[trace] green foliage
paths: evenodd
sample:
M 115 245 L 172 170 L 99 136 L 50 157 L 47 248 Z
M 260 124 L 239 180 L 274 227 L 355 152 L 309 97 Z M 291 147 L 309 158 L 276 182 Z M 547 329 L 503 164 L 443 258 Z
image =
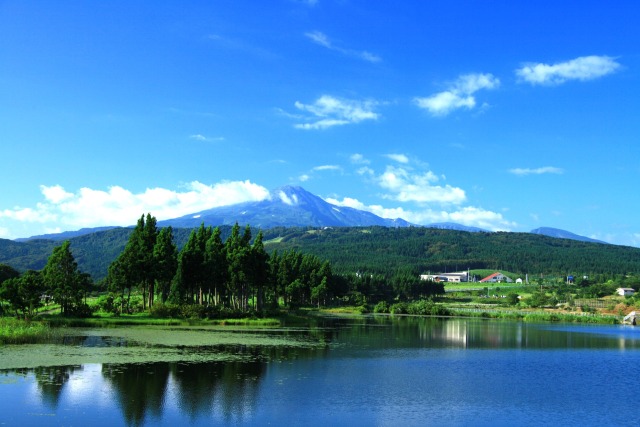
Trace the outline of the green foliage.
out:
M 49 339 L 53 335 L 48 324 L 34 321 L 0 317 L 0 344 L 16 344 L 35 343 Z
M 373 312 L 376 313 L 389 313 L 390 309 L 389 304 L 385 301 L 379 301 L 374 307 Z
M 91 286 L 91 282 L 89 276 L 81 273 L 78 270 L 77 264 L 71 252 L 69 241 L 65 241 L 59 246 L 54 248 L 52 253 L 47 262 L 42 274 L 46 288 L 56 303 L 60 304 L 62 315 L 72 315 L 75 313 L 86 313 L 82 300 Z

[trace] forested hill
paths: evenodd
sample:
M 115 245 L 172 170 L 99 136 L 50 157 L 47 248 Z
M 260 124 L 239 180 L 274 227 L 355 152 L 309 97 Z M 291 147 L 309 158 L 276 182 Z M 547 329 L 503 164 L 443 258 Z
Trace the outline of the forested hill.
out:
M 471 269 L 484 269 L 505 270 L 517 273 L 566 275 L 571 274 L 577 275 L 605 273 L 619 274 L 640 272 L 640 248 L 610 245 L 556 238 L 527 233 L 499 232 L 469 232 L 418 227 L 400 228 L 369 227 L 365 228 L 328 228 L 323 230 L 299 229 L 281 229 L 279 236 L 273 240 L 264 240 L 267 250 L 295 249 L 330 260 L 336 272 L 361 272 L 384 273 L 400 268 L 407 268 L 415 272 L 447 272 Z
M 426 272 L 440 272 L 471 269 L 486 269 L 505 270 L 517 273 L 567 275 L 640 273 L 640 248 L 618 246 L 561 239 L 527 233 L 497 232 L 473 232 L 418 227 L 400 228 L 374 227 L 296 228 L 277 228 L 263 230 L 266 251 L 270 252 L 291 249 L 316 255 L 331 262 L 334 271 L 339 273 L 362 272 L 392 274 L 399 269 L 409 270 L 415 273 Z M 132 228 L 116 228 L 69 239 L 72 251 L 81 271 L 89 273 L 97 281 L 105 277 L 109 265 L 123 249 L 131 232 Z M 54 247 L 61 243 L 48 240 L 35 240 L 20 242 L 0 239 L 0 264 L 7 264 L 21 271 L 43 268 Z M 180 249 L 188 239 L 191 229 L 173 229 L 176 243 Z M 229 236 L 231 227 L 220 226 L 223 241 Z

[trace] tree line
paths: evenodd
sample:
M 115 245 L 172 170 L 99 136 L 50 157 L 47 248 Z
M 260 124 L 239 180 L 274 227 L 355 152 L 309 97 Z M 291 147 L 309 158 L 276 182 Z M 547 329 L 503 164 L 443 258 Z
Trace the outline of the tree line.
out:
M 179 251 L 174 241 L 172 227 L 158 229 L 156 219 L 148 214 L 139 219 L 123 251 L 110 266 L 106 281 L 109 290 L 118 296 L 120 313 L 126 311 L 130 304 L 131 292 L 137 289 L 142 296 L 142 310 L 150 309 L 157 302 L 181 305 L 196 305 L 233 310 L 237 312 L 262 311 L 281 306 L 322 306 L 339 302 L 362 304 L 398 300 L 409 301 L 444 293 L 443 284 L 421 281 L 418 276 L 406 271 L 397 273 L 392 277 L 362 273 L 335 275 L 330 262 L 312 254 L 304 254 L 293 249 L 268 253 L 265 249 L 262 230 L 253 238 L 250 225 L 243 229 L 236 223 L 224 242 L 219 227 L 205 227 L 203 223 L 198 229 L 192 230 L 185 245 Z

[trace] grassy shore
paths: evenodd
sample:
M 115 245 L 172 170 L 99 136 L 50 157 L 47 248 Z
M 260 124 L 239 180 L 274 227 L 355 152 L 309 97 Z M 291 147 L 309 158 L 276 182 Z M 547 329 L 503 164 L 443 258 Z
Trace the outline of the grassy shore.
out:
M 59 335 L 57 331 L 50 327 L 49 323 L 42 321 L 29 321 L 20 319 L 0 317 L 0 344 L 17 344 L 34 343 L 48 341 Z
M 280 317 L 260 318 L 194 319 L 157 318 L 145 313 L 118 316 L 99 314 L 89 318 L 69 318 L 56 315 L 46 315 L 31 321 L 12 318 L 0 318 L 0 344 L 15 344 L 34 343 L 51 341 L 62 335 L 64 327 L 111 327 L 134 326 L 208 326 L 215 325 L 230 326 L 267 327 L 301 323 L 310 316 L 321 314 L 344 315 L 362 315 L 368 311 L 361 307 L 347 307 L 299 310 L 294 313 L 283 312 Z M 620 324 L 619 316 L 591 313 L 570 313 L 558 311 L 531 311 L 503 309 L 497 310 L 468 309 L 444 306 L 449 314 L 444 316 L 496 319 L 530 322 L 551 322 L 609 324 Z

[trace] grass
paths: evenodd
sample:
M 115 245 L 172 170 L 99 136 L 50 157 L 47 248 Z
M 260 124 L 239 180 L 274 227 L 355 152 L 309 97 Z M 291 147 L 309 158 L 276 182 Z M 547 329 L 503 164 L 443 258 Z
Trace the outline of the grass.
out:
M 576 323 L 605 324 L 619 324 L 620 321 L 618 317 L 610 315 L 575 313 L 567 313 L 546 311 L 538 312 L 530 312 L 518 310 L 506 309 L 502 310 L 486 311 L 481 310 L 473 311 L 457 308 L 450 309 L 456 316 L 475 317 L 495 319 L 516 320 L 520 320 L 526 322 L 553 322 Z
M 41 342 L 49 340 L 57 335 L 47 322 L 39 321 L 31 321 L 13 318 L 6 318 L 0 318 L 0 344 L 20 344 Z

